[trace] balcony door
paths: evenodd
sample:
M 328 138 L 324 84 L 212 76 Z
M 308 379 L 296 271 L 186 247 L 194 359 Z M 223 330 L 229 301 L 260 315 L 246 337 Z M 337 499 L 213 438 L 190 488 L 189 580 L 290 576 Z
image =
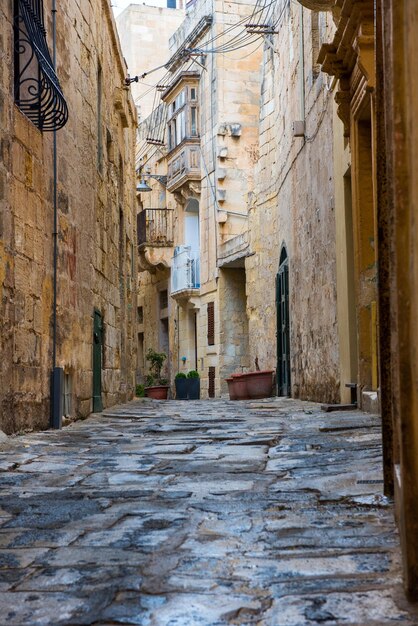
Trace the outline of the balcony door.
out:
M 191 197 L 186 203 L 184 219 L 184 240 L 186 246 L 190 247 L 190 255 L 192 266 L 192 282 L 197 287 L 200 283 L 200 236 L 199 213 L 199 201 Z
M 185 209 L 185 228 L 184 232 L 185 238 L 185 245 L 190 246 L 192 252 L 199 254 L 200 250 L 199 218 L 199 203 L 196 199 L 190 198 L 187 203 Z

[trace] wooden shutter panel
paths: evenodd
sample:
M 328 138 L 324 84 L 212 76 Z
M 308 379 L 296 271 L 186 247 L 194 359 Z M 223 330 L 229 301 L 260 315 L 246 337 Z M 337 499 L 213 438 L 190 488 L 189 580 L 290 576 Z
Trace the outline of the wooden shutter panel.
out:
M 209 398 L 214 398 L 215 396 L 215 367 L 212 366 L 208 368 L 208 380 L 209 384 L 208 393 Z
M 209 302 L 207 305 L 207 335 L 208 345 L 215 345 L 215 330 L 214 307 L 214 302 Z

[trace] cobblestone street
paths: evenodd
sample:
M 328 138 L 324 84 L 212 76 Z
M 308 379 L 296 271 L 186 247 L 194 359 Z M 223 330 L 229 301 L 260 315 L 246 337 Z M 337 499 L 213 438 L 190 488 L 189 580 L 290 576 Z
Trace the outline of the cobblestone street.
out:
M 192 626 L 241 625 L 290 626 L 350 624 L 361 625 L 418 624 L 418 616 L 404 599 L 401 580 L 400 553 L 391 504 L 382 496 L 380 419 L 358 412 L 322 413 L 316 404 L 279 399 L 244 403 L 220 401 L 180 402 L 137 401 L 56 431 L 12 437 L 0 452 L 1 507 L 0 512 L 0 623 L 5 625 L 136 624 L 143 626 Z

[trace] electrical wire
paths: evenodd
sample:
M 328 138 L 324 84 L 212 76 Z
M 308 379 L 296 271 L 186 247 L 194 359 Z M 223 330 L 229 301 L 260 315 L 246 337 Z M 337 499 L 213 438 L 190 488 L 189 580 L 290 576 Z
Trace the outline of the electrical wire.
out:
M 198 52 L 215 54 L 217 53 L 226 54 L 237 51 L 256 43 L 263 33 L 250 33 L 244 28 L 230 39 L 216 48 L 209 49 L 208 46 L 222 38 L 227 34 L 246 24 L 258 25 L 269 23 L 274 13 L 274 7 L 276 0 L 261 5 L 262 0 L 257 0 L 250 16 L 246 16 L 213 37 L 205 41 L 204 48 L 195 49 Z M 135 99 L 136 103 L 154 90 L 154 96 L 151 114 L 143 122 L 146 135 L 164 145 L 167 109 L 165 106 L 163 111 L 157 103 L 158 85 L 164 85 L 167 81 L 172 85 L 183 70 L 185 63 L 190 62 L 189 67 L 195 61 L 189 56 L 174 73 L 168 71 L 155 85 Z M 149 147 L 145 136 L 142 140 L 144 144 L 138 148 L 137 159 L 145 155 Z M 273 31 L 280 21 L 288 2 L 285 2 L 279 17 L 271 27 Z M 261 46 L 261 43 L 242 58 L 247 58 Z M 143 76 L 166 66 L 161 65 L 143 74 Z

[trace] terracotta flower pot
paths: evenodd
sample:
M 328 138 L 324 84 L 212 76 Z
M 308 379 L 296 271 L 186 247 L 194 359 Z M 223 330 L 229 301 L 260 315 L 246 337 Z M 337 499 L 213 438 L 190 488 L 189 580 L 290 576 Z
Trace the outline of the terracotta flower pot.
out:
M 231 377 L 229 378 L 225 378 L 226 383 L 227 381 L 230 400 L 236 400 L 237 398 L 235 390 L 235 379 Z
M 168 385 L 159 385 L 157 386 L 153 386 L 145 388 L 145 392 L 147 397 L 160 400 L 167 400 L 168 393 L 169 387 Z
M 236 399 L 237 400 L 245 400 L 250 398 L 247 387 L 247 383 L 246 374 L 232 374 L 233 383 Z
M 266 370 L 262 371 L 250 372 L 243 375 L 246 379 L 247 391 L 251 399 L 259 399 L 269 397 L 272 395 L 273 383 L 273 379 L 272 377 L 274 370 Z

